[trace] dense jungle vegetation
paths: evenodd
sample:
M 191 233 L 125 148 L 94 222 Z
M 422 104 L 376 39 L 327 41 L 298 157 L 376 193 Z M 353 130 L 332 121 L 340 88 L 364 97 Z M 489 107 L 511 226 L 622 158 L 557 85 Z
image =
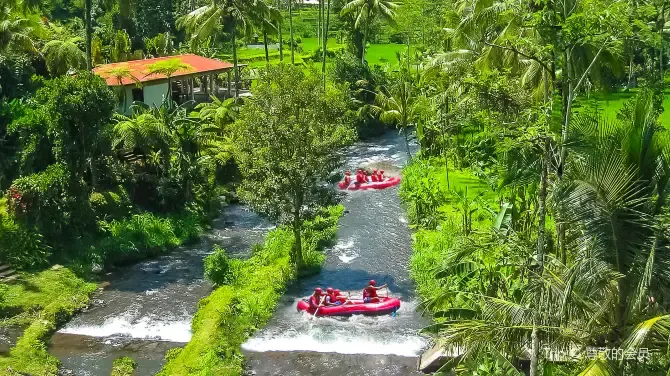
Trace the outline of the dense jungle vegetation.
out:
M 309 6 L 293 0 L 75 0 L 0 0 L 0 191 L 0 261 L 23 271 L 21 285 L 0 285 L 0 305 L 5 323 L 27 328 L 14 349 L 0 360 L 3 369 L 55 375 L 58 361 L 48 355 L 42 341 L 86 301 L 94 286 L 88 282 L 91 272 L 160 253 L 199 236 L 225 200 L 240 199 L 281 225 L 246 265 L 262 265 L 260 271 L 228 260 L 222 251 L 207 259 L 207 274 L 218 286 L 194 320 L 195 342 L 169 354 L 165 374 L 188 374 L 191 361 L 204 371 L 240 372 L 236 350 L 250 328 L 262 325 L 268 318 L 251 310 L 224 330 L 213 324 L 234 317 L 241 290 L 258 288 L 255 282 L 273 276 L 271 290 L 278 293 L 296 275 L 317 269 L 323 259 L 312 241 L 332 236 L 332 222 L 320 236 L 312 230 L 324 208 L 337 202 L 334 194 L 321 183 L 337 181 L 343 150 L 357 139 L 394 128 L 403 133 L 410 159 L 400 191 L 415 233 L 411 272 L 434 324 L 425 329 L 442 347 L 460 352 L 443 369 L 467 375 L 665 375 L 670 373 L 670 216 L 670 149 L 667 81 L 669 4 L 664 0 L 521 0 L 332 0 Z M 234 80 L 252 82 L 251 98 L 178 105 L 169 98 L 160 106 L 135 105 L 131 115 L 115 113 L 126 98 L 90 71 L 95 65 L 189 52 L 248 65 Z M 176 58 L 151 69 L 168 75 L 185 66 Z M 131 360 L 120 360 L 117 373 L 133 367 Z M 255 281 L 242 287 L 240 273 Z M 267 298 L 261 304 L 273 308 L 277 301 Z M 119 80 L 130 73 L 118 70 Z

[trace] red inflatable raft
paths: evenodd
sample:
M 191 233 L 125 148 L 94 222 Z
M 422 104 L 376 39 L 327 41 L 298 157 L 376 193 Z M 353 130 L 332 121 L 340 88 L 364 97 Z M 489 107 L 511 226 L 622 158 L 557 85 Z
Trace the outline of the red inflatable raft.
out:
M 376 303 L 365 303 L 361 300 L 350 300 L 349 303 L 337 306 L 321 306 L 317 311 L 316 316 L 349 316 L 357 314 L 368 315 L 383 315 L 392 313 L 400 308 L 400 299 L 389 297 L 380 297 L 380 302 Z M 305 311 L 310 314 L 314 314 L 315 309 L 310 306 L 307 300 L 300 300 L 297 305 L 298 312 Z
M 345 190 L 352 190 L 352 191 L 356 190 L 379 189 L 383 189 L 394 186 L 399 184 L 401 179 L 400 177 L 389 177 L 380 182 L 371 182 L 365 183 L 358 185 L 352 183 L 349 187 L 345 186 L 344 182 L 339 182 L 338 185 L 340 189 Z

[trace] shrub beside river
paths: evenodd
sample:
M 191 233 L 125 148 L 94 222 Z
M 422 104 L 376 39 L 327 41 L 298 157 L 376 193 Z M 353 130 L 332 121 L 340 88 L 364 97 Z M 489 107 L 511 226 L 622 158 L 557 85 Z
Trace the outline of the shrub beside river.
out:
M 292 229 L 280 227 L 269 232 L 263 244 L 254 247 L 252 257 L 246 260 L 228 260 L 216 252 L 206 263 L 207 274 L 211 275 L 226 276 L 216 279 L 221 282 L 211 295 L 201 300 L 192 324 L 193 338 L 184 348 L 171 350 L 166 356 L 167 363 L 158 375 L 165 376 L 193 375 L 198 374 L 229 375 L 238 375 L 242 372 L 243 358 L 240 349 L 243 342 L 256 330 L 264 326 L 271 316 L 286 286 L 298 277 L 295 267 L 290 263 L 290 254 L 294 241 Z M 341 205 L 327 208 L 313 220 L 306 223 L 303 235 L 303 248 L 305 264 L 301 269 L 317 273 L 325 259 L 323 248 L 335 237 L 338 220 L 345 210 Z

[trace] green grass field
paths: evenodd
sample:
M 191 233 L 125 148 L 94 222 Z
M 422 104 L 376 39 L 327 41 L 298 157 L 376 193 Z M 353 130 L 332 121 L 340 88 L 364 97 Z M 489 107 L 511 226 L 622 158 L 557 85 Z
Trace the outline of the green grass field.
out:
M 397 52 L 406 50 L 406 46 L 401 44 L 370 44 L 367 51 L 366 55 L 366 59 L 370 66 L 379 65 L 383 66 L 388 64 L 391 67 L 395 67 L 398 65 L 398 61 L 396 55 Z
M 624 102 L 635 96 L 638 91 L 634 89 L 627 92 L 599 93 L 593 94 L 586 98 L 583 97 L 578 99 L 579 107 L 575 109 L 575 114 L 585 110 L 592 111 L 597 111 L 606 119 L 615 119 Z M 666 90 L 663 105 L 664 110 L 659 117 L 659 121 L 665 128 L 670 128 L 670 90 Z
M 370 66 L 379 65 L 384 66 L 395 67 L 398 63 L 396 55 L 397 51 L 404 51 L 405 46 L 398 44 L 370 44 L 367 51 L 366 58 Z M 246 64 L 251 68 L 261 68 L 266 65 L 264 48 L 261 45 L 260 48 L 240 48 L 237 53 L 241 64 Z M 303 51 L 295 53 L 295 62 L 299 65 L 307 65 L 306 61 L 310 59 L 319 48 L 319 44 L 317 38 L 301 38 L 300 48 Z M 337 42 L 336 38 L 330 38 L 328 41 L 328 50 L 335 51 L 344 49 L 345 45 Z M 278 64 L 280 54 L 278 48 L 272 48 L 269 50 L 270 64 Z M 290 50 L 285 49 L 284 54 L 284 62 L 290 62 Z M 315 62 L 314 65 L 317 69 L 321 69 L 321 62 Z M 228 55 L 222 55 L 221 58 L 230 60 L 232 57 Z M 284 39 L 288 39 L 287 35 Z

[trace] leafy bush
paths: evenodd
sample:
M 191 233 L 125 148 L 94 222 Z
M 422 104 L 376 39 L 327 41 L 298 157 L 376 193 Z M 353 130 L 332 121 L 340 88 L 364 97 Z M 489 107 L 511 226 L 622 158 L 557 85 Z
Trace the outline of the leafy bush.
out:
M 47 264 L 50 253 L 50 247 L 44 243 L 41 235 L 22 226 L 10 218 L 6 217 L 0 216 L 0 260 L 9 264 L 17 268 L 37 268 Z
M 208 256 L 204 260 L 205 278 L 207 279 L 216 285 L 230 284 L 236 279 L 236 272 L 240 267 L 241 260 L 230 259 L 223 248 L 215 246 L 214 253 Z
M 99 192 L 93 192 L 89 197 L 89 202 L 94 213 L 97 219 L 106 221 L 123 218 L 129 213 L 131 206 L 129 196 L 123 187 L 119 187 L 115 190 Z
M 399 193 L 402 199 L 407 205 L 408 218 L 411 223 L 427 228 L 433 229 L 437 227 L 442 217 L 438 209 L 442 205 L 448 203 L 449 195 L 445 185 L 439 180 L 437 173 L 433 173 L 434 168 L 429 161 L 421 158 L 416 158 L 403 169 L 403 177 Z
M 325 260 L 325 254 L 321 251 L 330 245 L 337 232 L 339 218 L 344 214 L 344 207 L 341 205 L 326 207 L 311 221 L 306 221 L 304 225 L 303 236 L 303 265 L 300 271 L 300 276 L 312 275 L 319 272 Z
M 164 252 L 168 249 L 175 247 L 198 236 L 201 231 L 200 218 L 197 214 L 189 212 L 182 214 L 165 217 L 160 217 L 151 213 L 136 214 L 127 219 L 115 220 L 108 223 L 102 221 L 100 226 L 104 229 L 106 236 L 98 243 L 96 251 L 106 263 L 127 262 Z
M 111 376 L 132 376 L 137 365 L 137 364 L 132 358 L 123 356 L 125 357 L 120 357 L 114 360 Z
M 7 197 L 8 212 L 20 222 L 30 228 L 34 227 L 49 240 L 55 239 L 68 238 L 92 226 L 91 214 L 88 203 L 81 202 L 70 194 L 78 183 L 70 180 L 70 173 L 63 164 L 55 164 L 48 167 L 45 171 L 21 177 L 15 180 L 8 190 Z
M 387 84 L 388 79 L 388 75 L 383 69 L 376 67 L 371 69 L 352 53 L 347 50 L 335 56 L 332 72 L 333 79 L 337 82 L 347 83 L 351 89 L 355 94 L 355 98 L 361 106 L 374 103 L 375 97 L 374 93 L 377 87 Z M 374 117 L 370 116 L 361 116 L 356 119 L 356 126 L 360 137 L 364 138 L 382 134 L 388 127 Z

